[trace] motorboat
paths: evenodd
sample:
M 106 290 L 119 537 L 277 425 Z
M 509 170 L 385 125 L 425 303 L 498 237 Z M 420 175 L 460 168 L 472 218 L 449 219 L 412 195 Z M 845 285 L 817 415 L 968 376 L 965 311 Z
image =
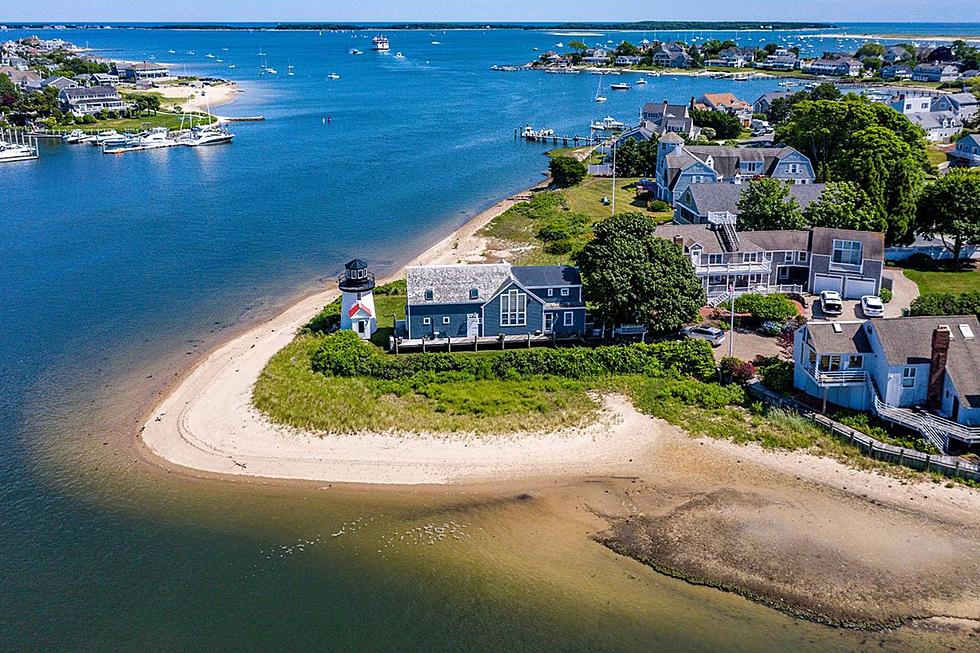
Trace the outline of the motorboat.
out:
M 10 143 L 0 140 L 0 163 L 30 160 L 38 158 L 37 148 L 27 144 Z
M 235 69 L 237 67 L 236 64 L 232 63 L 233 64 L 229 64 L 228 68 L 231 69 Z
M 167 53 L 171 54 L 175 54 L 177 52 L 173 49 L 171 49 L 167 51 L 169 52 Z
M 269 67 L 265 68 L 265 72 L 269 74 L 274 75 L 278 74 L 278 72 L 275 68 Z
M 390 49 L 390 44 L 388 39 L 384 34 L 380 34 L 372 38 L 372 50 L 382 52 L 388 52 Z
M 645 85 L 648 83 L 647 80 L 641 77 L 635 83 L 638 85 Z
M 165 127 L 155 127 L 141 134 L 136 137 L 137 145 L 142 149 L 153 149 L 173 146 L 178 143 L 170 137 L 170 131 Z
M 219 125 L 195 126 L 176 141 L 180 144 L 195 147 L 230 143 L 235 135 Z
M 211 59 L 215 58 L 215 56 L 213 53 L 209 53 L 205 55 L 207 59 L 208 58 L 212 58 Z
M 610 90 L 631 90 L 631 86 L 629 83 L 621 82 L 619 83 L 614 83 L 610 85 Z
M 595 98 L 595 102 L 599 103 L 606 102 L 608 98 L 602 95 L 597 95 Z
M 63 136 L 63 140 L 67 143 L 72 144 L 84 143 L 94 139 L 94 136 L 89 135 L 78 129 L 74 129 L 67 135 Z
M 349 54 L 354 55 L 360 55 L 364 53 L 356 48 L 352 48 L 349 52 Z
M 90 139 L 86 141 L 95 146 L 100 146 L 107 141 L 108 141 L 122 137 L 115 129 L 111 129 L 100 132 Z
M 432 43 L 430 44 L 435 45 L 439 45 L 442 43 L 438 42 L 440 41 L 434 40 L 430 42 Z
M 342 78 L 339 74 L 335 73 L 330 73 L 327 77 L 328 79 L 332 79 L 334 80 Z
M 398 59 L 404 59 L 405 57 L 404 53 L 398 52 L 395 54 L 395 58 Z
M 622 131 L 625 127 L 625 123 L 617 120 L 611 116 L 607 116 L 602 121 L 593 121 L 591 124 L 591 129 L 599 131 Z
M 293 66 L 290 63 L 287 67 L 287 76 L 294 76 L 295 74 Z

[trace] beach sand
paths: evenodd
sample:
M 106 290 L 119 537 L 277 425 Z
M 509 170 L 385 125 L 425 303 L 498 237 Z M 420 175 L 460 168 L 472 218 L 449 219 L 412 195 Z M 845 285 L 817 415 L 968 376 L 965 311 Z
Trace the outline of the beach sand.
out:
M 152 89 L 153 92 L 159 93 L 168 99 L 163 103 L 179 106 L 188 111 L 204 111 L 232 103 L 241 92 L 238 86 L 232 82 L 206 86 L 197 81 L 183 84 L 171 85 L 163 85 Z

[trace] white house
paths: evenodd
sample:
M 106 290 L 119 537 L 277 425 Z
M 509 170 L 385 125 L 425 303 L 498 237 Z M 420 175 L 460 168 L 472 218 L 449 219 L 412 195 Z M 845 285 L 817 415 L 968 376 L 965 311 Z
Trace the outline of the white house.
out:
M 951 445 L 962 448 L 980 445 L 980 407 L 980 322 L 972 316 L 911 317 L 839 322 L 810 322 L 798 329 L 794 337 L 794 386 L 816 399 L 856 410 L 872 412 L 884 419 L 917 431 L 944 450 Z

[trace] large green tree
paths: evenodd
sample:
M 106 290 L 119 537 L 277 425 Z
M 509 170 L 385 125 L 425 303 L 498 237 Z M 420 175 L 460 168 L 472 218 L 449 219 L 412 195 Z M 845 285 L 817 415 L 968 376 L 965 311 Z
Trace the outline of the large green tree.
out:
M 587 174 L 587 166 L 580 161 L 572 157 L 566 156 L 558 156 L 551 159 L 549 163 L 549 168 L 554 184 L 561 188 L 564 188 L 576 185 L 582 181 Z
M 622 213 L 600 222 L 594 227 L 594 237 L 576 258 L 582 272 L 587 299 L 594 312 L 607 323 L 643 323 L 654 333 L 670 333 L 696 317 L 698 310 L 705 302 L 705 293 L 688 256 L 674 242 L 655 236 L 656 223 L 641 213 Z
M 780 180 L 769 178 L 761 178 L 751 182 L 743 187 L 738 204 L 739 215 L 738 226 L 740 230 L 771 230 L 800 229 L 806 226 L 799 203 L 791 196 L 789 186 Z
M 717 138 L 722 139 L 727 139 L 736 138 L 740 135 L 742 128 L 739 119 L 735 116 L 725 111 L 712 110 L 708 109 L 691 109 L 690 112 L 694 124 L 700 127 L 708 127 L 714 130 Z
M 821 197 L 809 204 L 803 212 L 805 222 L 812 226 L 873 231 L 884 231 L 887 225 L 880 213 L 876 209 L 867 193 L 855 182 L 829 182 Z
M 876 221 L 886 223 L 886 240 L 891 243 L 908 241 L 913 234 L 912 230 L 918 197 L 924 178 L 923 166 L 911 147 L 893 131 L 884 127 L 874 126 L 853 133 L 841 149 L 841 153 L 832 164 L 833 178 L 857 183 L 867 194 L 877 215 Z
M 915 228 L 916 233 L 929 237 L 939 237 L 955 259 L 959 259 L 964 245 L 980 245 L 980 173 L 965 169 L 952 171 L 926 186 L 918 203 Z

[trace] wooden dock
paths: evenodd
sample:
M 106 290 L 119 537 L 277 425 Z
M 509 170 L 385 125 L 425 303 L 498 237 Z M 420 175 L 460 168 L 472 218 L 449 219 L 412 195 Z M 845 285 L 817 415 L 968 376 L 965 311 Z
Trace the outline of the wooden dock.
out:
M 222 120 L 228 122 L 253 122 L 264 121 L 265 117 L 262 115 L 256 115 L 254 116 L 228 117 L 223 117 Z
M 565 135 L 550 133 L 550 130 L 529 131 L 527 127 L 519 127 L 514 129 L 514 136 L 515 140 L 523 140 L 529 142 L 540 142 L 549 143 L 565 147 L 574 146 L 583 146 L 598 145 L 602 142 L 602 138 L 597 135 L 582 136 L 580 135 Z

